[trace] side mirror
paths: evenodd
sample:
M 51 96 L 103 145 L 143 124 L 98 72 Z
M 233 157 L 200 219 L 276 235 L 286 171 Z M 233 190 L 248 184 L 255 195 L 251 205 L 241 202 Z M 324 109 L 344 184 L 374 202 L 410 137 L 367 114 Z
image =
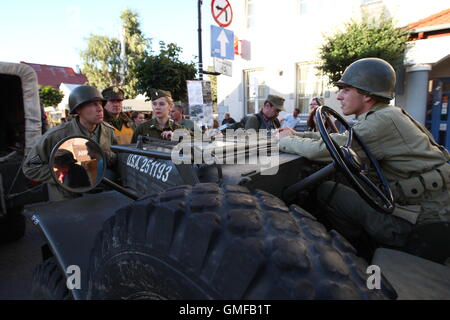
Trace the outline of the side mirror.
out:
M 106 163 L 105 156 L 100 147 L 97 143 L 90 139 L 82 136 L 70 136 L 60 141 L 52 150 L 49 163 L 52 176 L 56 183 L 68 191 L 78 193 L 88 192 L 97 187 L 104 177 L 106 168 Z

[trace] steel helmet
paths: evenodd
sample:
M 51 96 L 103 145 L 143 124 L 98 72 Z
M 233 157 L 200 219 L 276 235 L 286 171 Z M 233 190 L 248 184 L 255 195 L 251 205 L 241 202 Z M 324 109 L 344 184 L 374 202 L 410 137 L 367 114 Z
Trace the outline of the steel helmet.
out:
M 69 97 L 69 106 L 70 114 L 76 114 L 76 109 L 83 104 L 96 101 L 101 101 L 103 106 L 108 102 L 103 97 L 99 90 L 92 86 L 82 85 L 75 88 L 71 93 Z
M 389 63 L 382 59 L 376 58 L 364 58 L 356 61 L 349 65 L 345 70 L 340 80 L 334 84 L 338 87 L 350 86 L 364 91 L 368 93 L 368 95 L 376 96 L 389 99 L 393 99 L 396 80 L 396 76 L 394 68 Z

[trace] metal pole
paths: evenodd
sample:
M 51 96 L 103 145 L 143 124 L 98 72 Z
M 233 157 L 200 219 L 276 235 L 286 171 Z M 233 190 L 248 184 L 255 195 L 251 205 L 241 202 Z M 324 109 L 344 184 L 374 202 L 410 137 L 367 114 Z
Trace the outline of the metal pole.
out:
M 129 191 L 120 185 L 119 185 L 107 178 L 103 177 L 102 182 L 107 185 L 111 187 L 115 190 L 134 200 L 136 200 L 140 198 L 135 194 Z
M 198 68 L 199 76 L 199 80 L 203 80 L 203 70 L 202 51 L 202 37 L 201 18 L 201 10 L 202 0 L 198 0 L 198 35 L 199 55 L 199 63 Z
M 325 167 L 320 170 L 301 180 L 295 184 L 287 188 L 283 193 L 283 199 L 287 199 L 285 200 L 288 201 L 300 191 L 305 189 L 315 183 L 319 182 L 330 175 L 336 171 L 335 165 L 334 161 Z

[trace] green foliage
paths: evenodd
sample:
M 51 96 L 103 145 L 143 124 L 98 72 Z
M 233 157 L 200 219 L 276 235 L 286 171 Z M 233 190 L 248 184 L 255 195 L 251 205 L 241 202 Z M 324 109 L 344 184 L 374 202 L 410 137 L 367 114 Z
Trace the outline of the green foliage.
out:
M 212 100 L 213 104 L 217 104 L 217 76 L 212 75 L 208 75 L 209 78 L 211 83 L 211 88 Z M 209 66 L 207 70 L 213 72 L 214 70 L 215 69 L 211 66 Z
M 64 93 L 57 89 L 51 86 L 41 86 L 39 89 L 39 95 L 41 104 L 45 107 L 55 106 L 59 104 L 62 100 L 64 97 Z
M 120 85 L 121 49 L 120 39 L 116 38 L 110 38 L 105 36 L 93 35 L 89 36 L 86 50 L 82 51 L 81 56 L 83 63 L 82 71 L 89 80 L 89 84 L 95 86 L 100 89 L 113 85 Z M 145 38 L 140 28 L 140 24 L 138 20 L 138 15 L 129 9 L 126 9 L 120 16 L 124 25 L 125 35 L 126 65 L 126 71 L 125 82 L 123 87 L 126 97 L 133 98 L 138 94 L 137 87 L 136 70 L 140 60 L 144 58 L 150 45 L 150 40 Z
M 151 43 L 150 39 L 146 39 L 140 29 L 140 24 L 138 20 L 138 15 L 127 8 L 120 16 L 124 23 L 125 33 L 126 52 L 127 62 L 127 73 L 126 73 L 124 90 L 126 95 L 133 98 L 138 94 L 137 84 L 138 80 L 136 75 L 140 61 L 147 55 Z
M 111 85 L 118 85 L 120 81 L 120 43 L 118 39 L 112 39 L 105 36 L 91 35 L 88 40 L 87 48 L 81 55 L 84 62 L 82 69 L 83 74 L 88 78 L 89 84 L 101 89 L 105 88 Z
M 140 61 L 137 73 L 138 82 L 137 85 L 139 91 L 144 92 L 150 97 L 150 88 L 156 88 L 171 91 L 173 97 L 175 101 L 179 100 L 183 101 L 187 101 L 187 91 L 186 80 L 194 80 L 196 73 L 196 68 L 194 62 L 186 63 L 179 60 L 179 56 L 182 51 L 182 49 L 173 43 L 167 45 L 161 41 L 160 44 L 160 53 L 157 55 L 148 55 Z
M 360 23 L 353 20 L 345 24 L 345 30 L 327 37 L 324 44 L 320 49 L 320 55 L 321 63 L 318 69 L 328 75 L 330 84 L 339 80 L 346 67 L 353 62 L 359 59 L 369 57 L 377 57 L 385 60 L 395 67 L 401 65 L 407 44 L 408 34 L 406 30 L 396 28 L 392 19 L 382 16 L 377 19 L 369 19 L 365 16 Z

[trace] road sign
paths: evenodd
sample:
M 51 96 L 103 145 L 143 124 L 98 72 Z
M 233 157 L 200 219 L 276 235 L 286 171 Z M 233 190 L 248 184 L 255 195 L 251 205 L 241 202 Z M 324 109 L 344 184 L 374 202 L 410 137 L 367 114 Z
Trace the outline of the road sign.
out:
M 231 61 L 218 58 L 213 58 L 214 64 L 214 68 L 216 72 L 220 72 L 221 74 L 226 75 L 231 77 L 232 75 L 232 63 Z
M 211 9 L 213 17 L 217 24 L 222 27 L 226 27 L 230 25 L 232 21 L 233 17 L 233 12 L 230 4 L 228 0 L 212 0 L 211 3 Z
M 234 60 L 234 35 L 233 31 L 211 25 L 211 56 L 225 59 Z

